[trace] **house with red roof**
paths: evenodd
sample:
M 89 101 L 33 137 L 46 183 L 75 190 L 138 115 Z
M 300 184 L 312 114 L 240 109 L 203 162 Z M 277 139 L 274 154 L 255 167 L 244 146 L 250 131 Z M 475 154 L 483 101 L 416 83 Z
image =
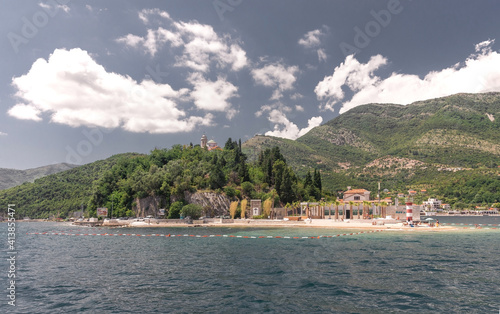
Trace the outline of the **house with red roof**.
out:
M 352 201 L 357 202 L 370 201 L 370 191 L 363 189 L 351 189 L 351 187 L 348 187 L 347 192 L 346 190 L 343 194 L 343 201 L 346 202 Z

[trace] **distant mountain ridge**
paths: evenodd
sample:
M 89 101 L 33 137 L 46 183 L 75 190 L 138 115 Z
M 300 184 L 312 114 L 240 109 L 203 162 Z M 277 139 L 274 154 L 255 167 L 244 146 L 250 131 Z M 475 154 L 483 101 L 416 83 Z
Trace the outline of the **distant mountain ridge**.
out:
M 20 185 L 26 182 L 34 182 L 36 179 L 63 171 L 78 167 L 78 165 L 76 165 L 65 163 L 60 163 L 24 170 L 18 170 L 14 169 L 0 168 L 0 190 L 3 190 Z
M 359 179 L 373 185 L 373 181 L 401 176 L 401 170 L 406 175 L 410 175 L 419 169 L 474 169 L 483 167 L 493 169 L 500 165 L 500 93 L 484 93 L 482 94 L 458 94 L 440 98 L 417 102 L 407 105 L 385 104 L 369 104 L 356 107 L 316 128 L 294 141 L 285 139 L 265 136 L 257 136 L 243 143 L 243 149 L 251 158 L 255 158 L 260 150 L 277 145 L 292 166 L 300 172 L 301 168 L 315 167 L 321 170 L 328 188 L 341 188 L 334 182 L 339 180 L 339 174 L 342 181 L 357 180 L 354 184 L 360 184 Z
M 420 202 L 431 196 L 441 199 L 455 208 L 465 208 L 470 205 L 485 206 L 500 202 L 500 105 L 500 93 L 462 94 L 419 102 L 405 106 L 390 104 L 371 104 L 357 107 L 314 129 L 297 140 L 263 136 L 256 136 L 242 144 L 242 149 L 250 161 L 259 159 L 260 151 L 278 146 L 281 154 L 299 176 L 304 176 L 313 168 L 320 169 L 323 191 L 333 196 L 347 187 L 364 188 L 372 191 L 372 197 L 376 197 L 377 185 L 381 182 L 381 199 L 396 196 L 394 192 L 405 193 L 410 189 L 427 192 L 419 194 L 415 201 Z M 135 159 L 142 154 L 128 153 L 114 156 L 82 166 L 60 164 L 21 171 L 8 169 L 0 169 L 1 184 L 19 184 L 15 187 L 0 191 L 0 204 L 18 204 L 22 210 L 16 213 L 28 216 L 45 218 L 62 212 L 68 214 L 86 207 L 97 192 L 104 194 L 117 189 L 118 184 L 132 192 L 154 182 L 154 180 L 144 180 L 148 175 L 148 171 L 126 184 L 122 181 L 111 181 L 109 171 L 125 159 Z M 21 184 L 38 176 L 44 176 L 33 183 Z M 172 169 L 181 169 L 181 165 L 172 160 Z M 119 174 L 121 168 L 117 166 L 114 173 Z M 180 176 L 174 171 L 168 171 L 173 176 Z M 58 173 L 48 175 L 52 170 Z M 151 168 L 145 164 L 144 170 Z M 72 168 L 64 172 L 66 167 Z

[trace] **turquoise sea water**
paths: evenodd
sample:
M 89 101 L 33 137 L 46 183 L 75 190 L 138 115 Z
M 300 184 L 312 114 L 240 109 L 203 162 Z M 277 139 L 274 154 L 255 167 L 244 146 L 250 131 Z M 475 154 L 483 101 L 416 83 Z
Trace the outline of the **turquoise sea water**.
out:
M 5 286 L 0 306 L 0 313 L 70 313 L 77 312 L 100 313 L 257 313 L 265 312 L 344 313 L 395 313 L 399 312 L 422 313 L 498 313 L 500 306 L 500 267 L 498 255 L 500 251 L 500 229 L 463 230 L 450 232 L 406 232 L 388 231 L 328 238 L 312 239 L 225 238 L 114 236 L 35 235 L 25 233 L 42 232 L 89 233 L 180 234 L 206 235 L 225 234 L 248 236 L 311 236 L 345 234 L 346 230 L 302 228 L 83 228 L 57 223 L 17 223 L 16 308 L 7 305 L 7 271 L 2 271 L 0 283 Z M 7 224 L 0 224 L 3 256 L 0 265 L 3 270 L 8 269 L 7 252 Z M 491 224 L 499 223 L 488 218 Z M 448 219 L 439 218 L 442 223 Z

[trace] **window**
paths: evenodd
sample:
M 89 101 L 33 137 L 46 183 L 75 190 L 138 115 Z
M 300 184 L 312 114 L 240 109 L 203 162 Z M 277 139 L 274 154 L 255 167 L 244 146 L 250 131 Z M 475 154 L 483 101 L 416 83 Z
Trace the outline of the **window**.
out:
M 354 196 L 354 200 L 360 201 L 358 200 L 360 200 L 360 196 Z

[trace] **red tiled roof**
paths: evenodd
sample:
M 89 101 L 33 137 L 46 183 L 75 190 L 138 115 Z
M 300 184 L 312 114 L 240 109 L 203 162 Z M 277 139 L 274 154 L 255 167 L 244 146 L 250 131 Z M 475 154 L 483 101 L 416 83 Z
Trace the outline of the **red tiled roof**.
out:
M 352 190 L 345 191 L 344 194 L 364 194 L 366 192 L 370 192 L 364 189 L 350 189 Z

